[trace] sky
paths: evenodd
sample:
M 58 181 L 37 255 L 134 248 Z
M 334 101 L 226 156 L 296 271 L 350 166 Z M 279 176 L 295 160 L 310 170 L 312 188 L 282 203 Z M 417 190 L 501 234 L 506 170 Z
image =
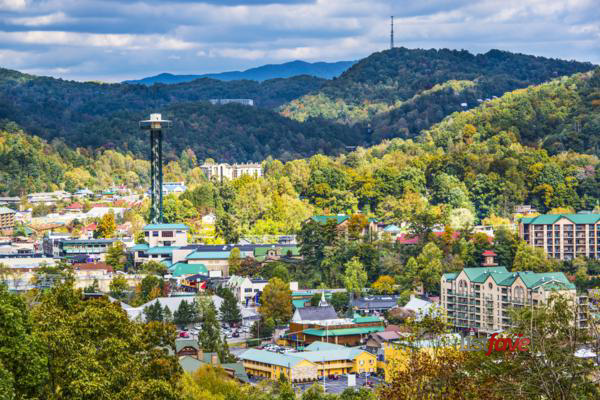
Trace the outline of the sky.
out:
M 493 48 L 543 56 L 600 63 L 600 0 L 220 0 L 181 0 L 175 1 L 139 0 L 0 0 L 0 66 L 29 73 L 78 80 L 96 80 L 110 82 L 140 78 L 160 73 L 191 74 L 240 70 L 269 63 L 280 63 L 293 60 L 318 61 L 356 60 L 389 47 L 390 15 L 395 15 L 395 44 L 411 48 L 449 48 L 481 53 Z

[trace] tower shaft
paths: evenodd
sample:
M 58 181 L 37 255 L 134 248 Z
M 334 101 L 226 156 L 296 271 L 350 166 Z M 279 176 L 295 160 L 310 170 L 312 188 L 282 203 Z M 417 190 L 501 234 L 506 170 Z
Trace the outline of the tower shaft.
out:
M 161 223 L 163 219 L 163 195 L 162 191 L 163 183 L 162 158 L 162 130 L 158 129 L 151 129 L 151 192 L 151 204 L 150 217 L 151 223 Z
M 395 17 L 391 16 L 391 23 L 390 28 L 391 26 L 390 39 L 390 48 L 393 49 L 394 47 L 394 18 Z

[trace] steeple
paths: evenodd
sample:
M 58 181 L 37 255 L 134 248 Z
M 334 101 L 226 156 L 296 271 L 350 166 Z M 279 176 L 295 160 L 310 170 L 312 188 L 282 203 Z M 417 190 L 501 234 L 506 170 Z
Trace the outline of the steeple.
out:
M 325 293 L 323 290 L 322 294 L 321 299 L 319 303 L 319 307 L 324 307 L 328 306 L 328 304 L 325 298 Z

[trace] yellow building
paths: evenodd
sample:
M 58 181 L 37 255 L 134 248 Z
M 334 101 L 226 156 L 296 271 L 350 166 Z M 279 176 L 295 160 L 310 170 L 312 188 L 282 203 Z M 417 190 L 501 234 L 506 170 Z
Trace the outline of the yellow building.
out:
M 282 374 L 289 378 L 291 373 L 291 381 L 311 380 L 319 377 L 333 375 L 340 375 L 352 373 L 363 373 L 368 372 L 372 373 L 377 371 L 377 360 L 375 355 L 363 350 L 329 343 L 313 342 L 305 351 L 288 354 L 281 354 L 265 350 L 250 349 L 240 356 L 248 375 L 258 376 L 276 380 Z
M 317 365 L 310 361 L 297 357 L 264 350 L 249 349 L 240 356 L 246 372 L 250 376 L 256 376 L 275 380 L 280 378 L 282 374 L 288 378 L 292 382 L 298 381 L 313 380 L 317 380 Z

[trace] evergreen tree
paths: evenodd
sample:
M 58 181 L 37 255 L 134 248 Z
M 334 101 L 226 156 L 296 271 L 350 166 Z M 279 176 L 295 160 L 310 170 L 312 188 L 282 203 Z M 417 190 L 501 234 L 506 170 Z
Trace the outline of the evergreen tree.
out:
M 145 318 L 147 322 L 152 321 L 157 321 L 162 322 L 164 319 L 164 314 L 163 309 L 160 304 L 158 300 L 150 305 L 145 307 L 143 311 L 144 313 Z
M 221 291 L 221 295 L 224 299 L 222 304 L 220 308 L 221 315 L 221 319 L 226 322 L 230 324 L 238 323 L 242 320 L 241 314 L 237 300 L 229 288 L 225 288 Z
M 173 322 L 173 316 L 171 311 L 165 304 L 163 311 L 163 321 L 166 322 L 170 323 Z
M 208 297 L 208 301 L 201 302 L 202 320 L 202 328 L 198 336 L 199 346 L 206 352 L 215 352 L 222 351 L 223 345 L 223 340 L 220 334 L 220 327 L 217 318 L 217 311 L 212 301 Z

